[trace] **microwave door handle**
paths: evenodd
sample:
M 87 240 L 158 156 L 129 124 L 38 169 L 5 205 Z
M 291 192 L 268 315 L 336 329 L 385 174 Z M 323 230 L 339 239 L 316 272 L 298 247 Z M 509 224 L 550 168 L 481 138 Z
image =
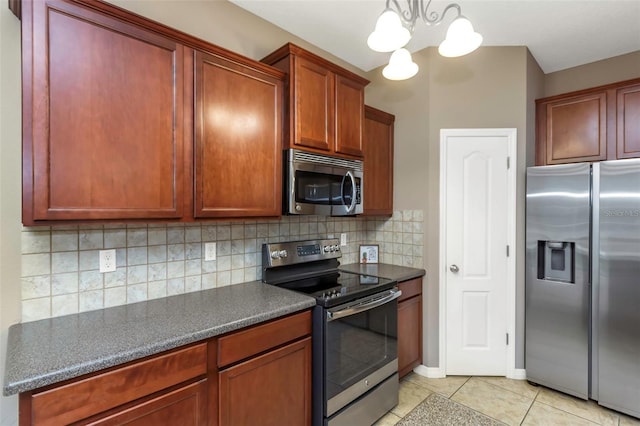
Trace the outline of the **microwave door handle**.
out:
M 327 320 L 331 321 L 350 316 L 370 310 L 383 305 L 400 297 L 402 294 L 402 290 L 391 290 L 383 297 L 377 298 L 369 302 L 337 311 L 327 311 Z
M 343 180 L 342 188 L 341 189 L 342 193 L 341 196 L 344 204 L 345 197 L 344 199 L 344 182 L 347 177 L 351 180 L 352 186 L 352 200 L 351 204 L 347 209 L 347 213 L 351 213 L 355 207 L 356 205 L 357 199 L 356 201 L 357 191 L 355 178 L 351 172 L 352 171 L 347 171 L 344 179 Z

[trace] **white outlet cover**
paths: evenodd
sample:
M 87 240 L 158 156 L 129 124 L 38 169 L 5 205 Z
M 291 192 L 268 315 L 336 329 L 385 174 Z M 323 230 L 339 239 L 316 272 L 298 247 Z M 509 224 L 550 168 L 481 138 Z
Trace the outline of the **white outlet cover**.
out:
M 205 261 L 211 261 L 216 260 L 216 244 L 215 242 L 211 242 L 209 243 L 205 243 Z
M 347 234 L 345 233 L 341 233 L 340 236 L 340 245 L 342 246 L 346 246 L 347 244 Z
M 99 255 L 100 257 L 99 262 L 100 272 L 103 273 L 116 271 L 116 249 L 110 249 L 108 250 L 100 250 Z

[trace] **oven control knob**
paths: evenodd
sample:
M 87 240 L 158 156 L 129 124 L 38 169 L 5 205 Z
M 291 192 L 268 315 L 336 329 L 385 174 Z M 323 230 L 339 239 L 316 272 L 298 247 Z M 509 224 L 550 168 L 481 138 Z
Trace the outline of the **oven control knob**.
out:
M 279 257 L 283 258 L 287 258 L 288 256 L 288 252 L 286 250 L 282 250 L 278 252 L 279 256 Z
M 323 249 L 324 252 L 327 253 L 330 251 L 330 246 L 324 246 Z
M 338 251 L 340 250 L 338 245 L 333 245 L 333 251 L 339 252 Z
M 302 209 L 303 208 L 299 205 L 296 205 L 295 208 L 296 211 L 301 211 Z
M 276 250 L 271 252 L 271 258 L 276 259 L 280 258 L 280 254 L 279 251 Z

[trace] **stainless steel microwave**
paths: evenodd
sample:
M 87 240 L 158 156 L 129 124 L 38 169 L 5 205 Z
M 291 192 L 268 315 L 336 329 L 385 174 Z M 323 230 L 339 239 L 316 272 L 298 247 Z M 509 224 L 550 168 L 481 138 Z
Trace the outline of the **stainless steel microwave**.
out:
M 303 214 L 333 216 L 357 215 L 363 213 L 363 161 L 347 159 L 292 149 L 285 151 L 285 175 L 284 212 L 290 214 Z

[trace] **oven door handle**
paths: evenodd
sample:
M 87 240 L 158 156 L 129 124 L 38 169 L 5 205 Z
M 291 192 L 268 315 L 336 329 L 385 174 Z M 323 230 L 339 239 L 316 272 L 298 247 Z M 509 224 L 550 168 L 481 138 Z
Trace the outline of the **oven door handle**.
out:
M 402 293 L 401 290 L 392 290 L 394 289 L 388 291 L 386 295 L 382 297 L 378 297 L 370 301 L 343 309 L 338 311 L 327 311 L 327 321 L 331 321 L 364 312 L 383 305 L 400 297 Z

